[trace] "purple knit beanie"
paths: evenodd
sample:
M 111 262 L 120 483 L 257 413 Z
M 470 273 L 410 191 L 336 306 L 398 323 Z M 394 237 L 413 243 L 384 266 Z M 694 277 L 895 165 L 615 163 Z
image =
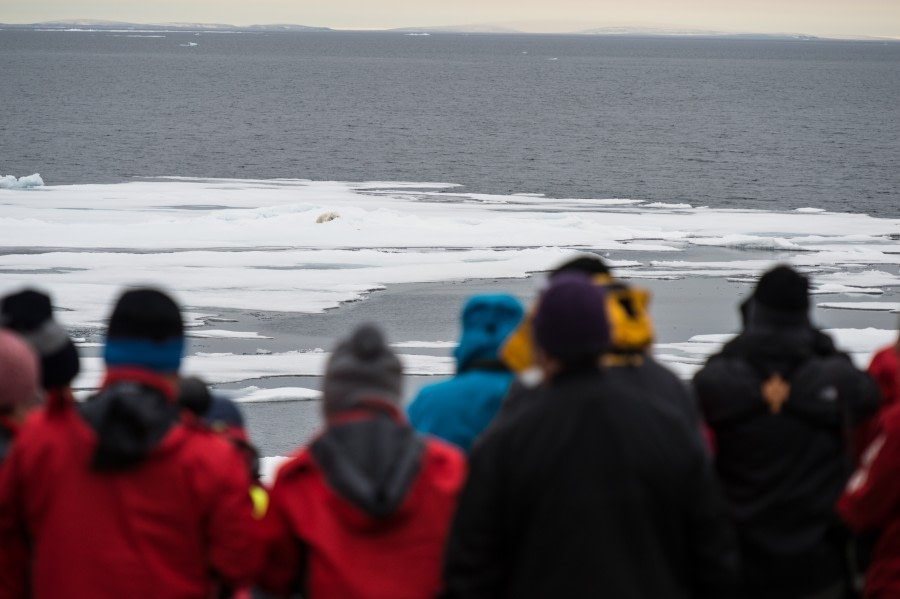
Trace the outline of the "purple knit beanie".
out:
M 9 331 L 0 329 L 0 390 L 0 410 L 9 410 L 18 405 L 34 403 L 37 399 L 40 386 L 40 368 L 37 356 L 29 344 L 17 335 Z
M 567 358 L 602 353 L 609 344 L 610 332 L 604 291 L 581 272 L 559 273 L 551 279 L 549 287 L 542 293 L 533 322 L 533 333 L 538 346 L 551 356 L 558 358 Z

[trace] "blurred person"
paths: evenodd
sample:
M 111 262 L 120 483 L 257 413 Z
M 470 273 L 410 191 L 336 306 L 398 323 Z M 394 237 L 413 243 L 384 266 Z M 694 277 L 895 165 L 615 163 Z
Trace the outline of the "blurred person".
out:
M 467 451 L 476 437 L 487 427 L 497 413 L 515 375 L 498 355 L 503 342 L 521 321 L 524 311 L 520 301 L 509 295 L 474 295 L 466 302 L 461 315 L 462 332 L 458 347 L 454 350 L 457 366 L 456 375 L 449 380 L 423 387 L 408 408 L 409 421 L 419 432 L 432 434 L 456 445 Z
M 554 276 L 540 298 L 532 327 L 536 360 L 544 374 L 544 383 L 526 393 L 535 395 L 514 414 L 489 428 L 474 446 L 470 458 L 470 473 L 453 523 L 445 565 L 446 598 L 514 597 L 518 599 L 544 597 L 697 598 L 728 598 L 737 570 L 733 540 L 709 460 L 698 434 L 675 406 L 642 400 L 643 390 L 603 370 L 600 358 L 608 348 L 610 331 L 603 288 L 578 272 Z
M 881 400 L 878 411 L 882 413 L 900 402 L 900 339 L 894 343 L 880 349 L 874 354 L 867 370 L 877 384 L 880 392 Z M 859 431 L 856 440 L 856 444 L 859 454 L 880 434 L 881 418 L 873 416 Z
M 900 338 L 895 343 L 880 349 L 875 353 L 868 368 L 868 372 L 878 383 L 882 398 L 882 406 L 887 407 L 900 403 Z
M 253 502 L 255 518 L 260 519 L 265 515 L 268 503 L 268 493 L 261 481 L 259 452 L 250 439 L 241 410 L 235 402 L 228 398 L 213 393 L 200 377 L 182 377 L 179 382 L 179 404 L 213 431 L 222 435 L 238 452 L 245 464 L 251 480 L 250 493 Z
M 878 435 L 865 451 L 861 464 L 850 480 L 838 503 L 838 510 L 844 521 L 857 533 L 871 541 L 871 555 L 864 579 L 863 596 L 867 599 L 875 599 L 900 597 L 900 404 L 894 403 L 882 411 L 878 419 Z
M 552 284 L 553 278 L 566 273 L 578 273 L 590 277 L 592 282 L 605 290 L 606 315 L 610 326 L 610 339 L 599 360 L 610 376 L 620 377 L 626 384 L 642 388 L 644 397 L 651 401 L 657 401 L 677 407 L 698 430 L 703 431 L 698 407 L 689 387 L 667 368 L 654 359 L 652 355 L 654 328 L 649 312 L 650 293 L 643 289 L 629 285 L 614 277 L 607 264 L 598 256 L 592 254 L 578 256 L 560 265 L 549 274 L 548 284 Z M 502 359 L 521 374 L 533 368 L 536 362 L 532 326 L 533 315 L 540 301 L 505 343 L 501 353 Z M 525 393 L 527 385 L 518 380 L 512 387 L 501 408 L 499 420 L 508 417 L 538 395 Z
M 39 411 L 20 432 L 0 479 L 0 558 L 26 551 L 31 566 L 25 573 L 15 560 L 0 559 L 0 597 L 67 598 L 208 598 L 223 586 L 246 584 L 259 567 L 261 551 L 248 490 L 251 481 L 238 454 L 220 436 L 183 420 L 176 402 L 178 373 L 184 350 L 183 325 L 179 309 L 170 297 L 154 289 L 133 289 L 121 295 L 109 320 L 104 356 L 108 371 L 98 393 L 76 408 L 53 415 Z M 30 587 L 26 591 L 19 583 L 23 578 Z
M 45 402 L 47 409 L 53 412 L 74 405 L 74 399 L 70 385 L 79 372 L 80 367 L 77 349 L 65 329 L 53 319 L 51 300 L 47 294 L 31 289 L 26 289 L 19 292 L 7 295 L 0 300 L 0 324 L 20 334 L 33 348 L 39 357 L 41 365 L 41 384 L 45 392 Z
M 852 430 L 877 408 L 877 391 L 871 378 L 854 367 L 848 356 L 836 350 L 831 339 L 812 325 L 809 318 L 808 279 L 788 266 L 780 265 L 761 275 L 751 297 L 743 303 L 744 329 L 697 373 L 693 382 L 707 423 L 714 433 L 717 449 L 715 464 L 737 532 L 741 552 L 743 597 L 772 599 L 843 598 L 851 586 L 846 561 L 848 536 L 833 509 L 852 467 Z
M 0 491 L 5 483 L 3 474 L 7 464 L 6 459 L 26 418 L 40 403 L 40 367 L 38 358 L 29 344 L 13 332 L 0 329 Z M 27 585 L 26 571 L 29 557 L 25 546 L 12 542 L 0 531 L 0 596 L 24 596 Z
M 337 345 L 325 368 L 323 387 L 323 409 L 326 425 L 323 432 L 280 467 L 271 492 L 270 506 L 264 521 L 268 549 L 260 584 L 263 590 L 283 598 L 299 592 L 304 598 L 360 598 L 422 599 L 434 597 L 441 588 L 440 569 L 449 524 L 466 471 L 464 454 L 457 447 L 436 438 L 419 436 L 407 423 L 400 408 L 402 369 L 397 357 L 386 344 L 379 329 L 366 324 Z
M 30 412 L 39 405 L 40 393 L 40 365 L 37 357 L 30 346 L 25 340 L 10 331 L 0 330 L 0 469 L 11 448 L 14 438 Z
M 849 482 L 838 504 L 838 509 L 843 519 L 859 536 L 856 550 L 863 565 L 868 567 L 863 580 L 864 597 L 873 598 L 900 596 L 900 485 L 897 480 L 900 475 L 900 341 L 876 351 L 867 370 L 879 386 L 881 401 L 878 414 L 868 423 L 859 438 L 863 451 L 861 463 Z

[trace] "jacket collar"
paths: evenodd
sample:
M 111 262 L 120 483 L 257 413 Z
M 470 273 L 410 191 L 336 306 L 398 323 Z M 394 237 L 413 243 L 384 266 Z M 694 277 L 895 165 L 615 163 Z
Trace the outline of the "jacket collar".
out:
M 155 372 L 145 369 L 127 366 L 129 367 L 112 367 L 107 370 L 101 389 L 105 389 L 114 384 L 121 382 L 136 382 L 160 391 L 166 398 L 168 402 L 175 403 L 177 400 L 177 390 L 175 384 L 169 379 Z

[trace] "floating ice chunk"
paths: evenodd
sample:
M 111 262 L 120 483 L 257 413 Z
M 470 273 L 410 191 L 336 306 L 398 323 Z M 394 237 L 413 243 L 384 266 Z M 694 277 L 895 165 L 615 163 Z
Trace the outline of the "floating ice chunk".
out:
M 655 202 L 647 203 L 642 206 L 652 208 L 673 209 L 691 209 L 693 205 L 684 203 L 677 203 Z
M 184 326 L 188 328 L 205 326 L 216 315 L 188 311 L 181 314 L 184 322 Z
M 272 339 L 272 337 L 260 335 L 258 332 L 237 331 L 219 330 L 192 330 L 187 332 L 185 336 L 199 338 L 230 339 Z
M 401 342 L 390 343 L 390 346 L 400 348 L 419 348 L 428 349 L 451 348 L 455 348 L 458 344 L 457 342 L 449 341 L 407 341 Z
M 860 287 L 845 285 L 837 283 L 824 283 L 826 284 L 816 285 L 811 288 L 809 293 L 818 295 L 829 294 L 855 294 L 878 295 L 883 294 L 884 290 L 877 288 Z
M 240 403 L 287 401 L 307 401 L 321 398 L 321 392 L 317 390 L 300 387 L 283 387 L 271 389 L 262 389 L 258 387 L 252 386 L 244 389 L 227 392 L 233 400 Z
M 0 189 L 27 189 L 45 186 L 40 174 L 35 173 L 35 174 L 18 178 L 12 175 L 0 176 Z
M 852 310 L 869 311 L 877 311 L 900 312 L 900 303 L 896 302 L 823 302 L 817 304 L 818 307 L 826 309 Z

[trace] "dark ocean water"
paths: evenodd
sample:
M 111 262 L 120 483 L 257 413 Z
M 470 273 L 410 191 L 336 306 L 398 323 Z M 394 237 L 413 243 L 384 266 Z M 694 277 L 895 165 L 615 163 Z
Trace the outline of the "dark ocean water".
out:
M 395 33 L 215 34 L 167 33 L 162 37 L 137 37 L 106 32 L 0 31 L 0 175 L 41 174 L 47 184 L 123 181 L 133 177 L 179 176 L 453 182 L 479 193 L 544 193 L 551 197 L 624 197 L 724 207 L 793 208 L 808 206 L 900 217 L 900 43 L 478 35 L 411 36 Z

